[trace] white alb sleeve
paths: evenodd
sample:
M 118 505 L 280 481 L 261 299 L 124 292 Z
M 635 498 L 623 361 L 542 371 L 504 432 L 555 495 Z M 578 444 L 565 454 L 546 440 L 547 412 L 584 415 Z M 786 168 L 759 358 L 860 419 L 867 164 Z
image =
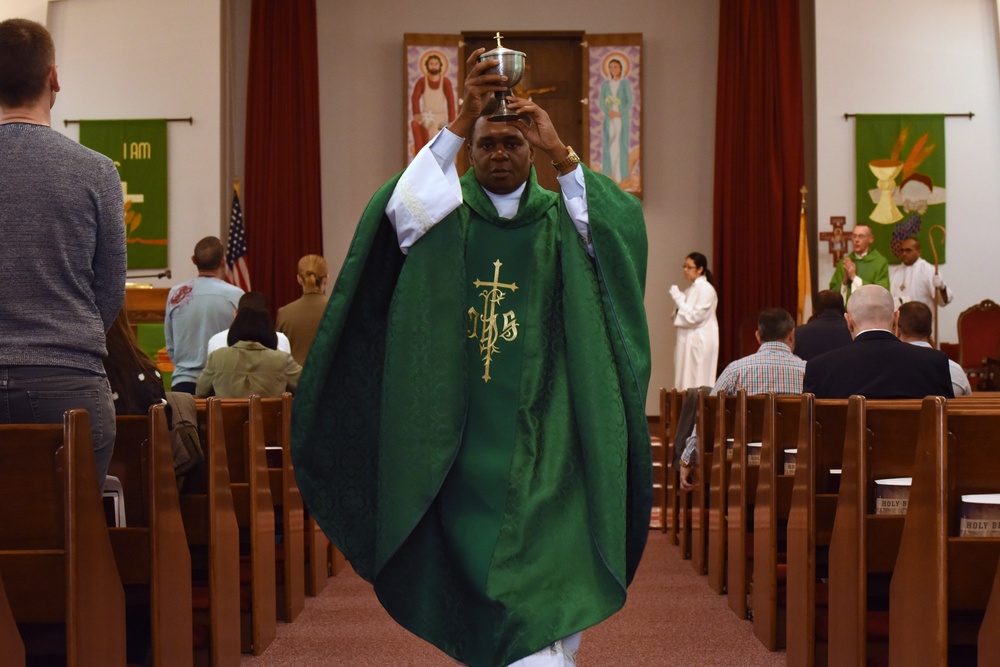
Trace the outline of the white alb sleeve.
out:
M 583 170 L 578 164 L 573 171 L 557 177 L 566 206 L 574 225 L 584 242 L 589 255 L 594 258 L 594 252 L 589 223 L 589 212 L 586 194 L 586 185 Z
M 454 162 L 464 139 L 444 128 L 434 140 L 421 149 L 399 179 L 387 205 L 385 212 L 396 233 L 401 251 L 405 254 L 427 231 L 463 203 L 461 187 Z

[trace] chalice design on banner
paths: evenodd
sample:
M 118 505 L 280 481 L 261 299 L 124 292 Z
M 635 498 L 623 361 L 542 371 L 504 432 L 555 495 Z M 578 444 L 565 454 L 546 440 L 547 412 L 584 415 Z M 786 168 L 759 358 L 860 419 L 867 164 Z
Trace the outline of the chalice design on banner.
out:
M 872 221 L 884 224 L 893 224 L 904 218 L 893 198 L 893 193 L 896 187 L 895 179 L 903 169 L 903 161 L 887 159 L 877 159 L 869 162 L 869 168 L 878 180 L 877 185 L 881 194 L 875 208 L 869 217 Z

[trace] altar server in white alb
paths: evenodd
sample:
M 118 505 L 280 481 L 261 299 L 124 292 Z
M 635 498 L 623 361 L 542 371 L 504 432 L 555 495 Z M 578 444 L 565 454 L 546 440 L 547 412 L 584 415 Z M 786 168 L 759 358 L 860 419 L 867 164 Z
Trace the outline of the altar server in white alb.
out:
M 917 239 L 912 237 L 903 241 L 901 245 L 901 264 L 890 266 L 890 290 L 896 306 L 913 301 L 922 302 L 930 308 L 934 307 L 935 289 L 939 290 L 941 297 L 937 304 L 943 306 L 951 302 L 954 296 L 939 273 L 935 274 L 935 267 L 921 257 L 921 246 Z
M 719 346 L 719 334 L 716 313 L 718 298 L 713 283 L 711 271 L 707 268 L 707 260 L 703 254 L 694 251 L 686 257 L 683 267 L 685 277 L 693 283 L 683 292 L 675 285 L 670 286 L 670 293 L 677 307 L 674 314 L 674 324 L 678 329 L 675 353 L 675 388 L 681 390 L 693 387 L 706 386 L 711 387 L 716 383 Z

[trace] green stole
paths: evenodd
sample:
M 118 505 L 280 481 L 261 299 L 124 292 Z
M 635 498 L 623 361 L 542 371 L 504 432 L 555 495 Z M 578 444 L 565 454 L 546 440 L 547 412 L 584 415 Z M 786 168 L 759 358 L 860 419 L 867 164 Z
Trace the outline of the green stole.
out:
M 372 581 L 383 606 L 405 627 L 472 667 L 503 666 L 607 617 L 622 605 L 648 530 L 650 491 L 649 444 L 645 416 L 649 355 L 642 300 L 646 241 L 637 203 L 608 180 L 586 172 L 596 262 L 588 256 L 559 196 L 538 187 L 532 173 L 517 216 L 502 220 L 470 171 L 462 180 L 464 204 L 435 226 L 402 258 L 383 212 L 395 179 L 378 192 L 362 220 L 306 364 L 294 410 L 293 455 L 301 490 L 311 511 L 361 575 Z M 491 283 L 518 284 L 490 295 Z M 483 380 L 489 355 L 489 383 Z

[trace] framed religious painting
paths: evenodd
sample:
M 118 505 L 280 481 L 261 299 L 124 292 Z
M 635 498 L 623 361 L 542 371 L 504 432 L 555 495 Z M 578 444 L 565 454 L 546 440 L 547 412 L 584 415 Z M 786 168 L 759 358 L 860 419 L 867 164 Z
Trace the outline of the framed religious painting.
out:
M 583 58 L 584 89 L 587 93 L 587 113 L 584 135 L 587 162 L 591 169 L 612 178 L 622 189 L 637 196 L 642 197 L 642 165 L 641 158 L 642 136 L 642 33 L 610 35 L 587 35 Z
M 406 152 L 405 163 L 409 164 L 420 149 L 454 118 L 461 98 L 460 73 L 460 37 L 456 35 L 408 34 L 404 35 L 405 59 L 405 96 Z

